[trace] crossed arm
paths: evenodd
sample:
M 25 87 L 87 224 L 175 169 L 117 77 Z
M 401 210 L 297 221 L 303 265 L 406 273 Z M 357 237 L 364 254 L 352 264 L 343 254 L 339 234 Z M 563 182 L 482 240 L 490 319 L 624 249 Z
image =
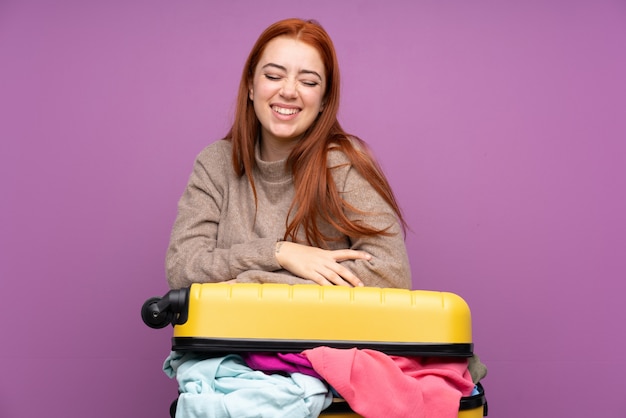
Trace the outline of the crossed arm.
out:
M 235 245 L 218 244 L 218 231 L 224 218 L 222 211 L 229 196 L 228 185 L 222 178 L 229 168 L 224 165 L 230 160 L 222 158 L 214 158 L 210 161 L 197 160 L 187 187 L 179 203 L 178 215 L 174 225 L 166 259 L 168 282 L 172 288 L 185 287 L 194 282 L 282 282 L 291 284 L 304 283 L 325 285 L 395 287 L 411 288 L 410 269 L 402 231 L 395 215 L 378 195 L 356 171 L 347 166 L 339 170 L 335 176 L 345 201 L 371 215 L 361 215 L 361 220 L 376 228 L 389 228 L 390 235 L 379 235 L 352 239 L 348 237 L 342 242 L 330 244 L 334 247 L 328 250 L 289 241 L 277 241 L 275 236 L 257 236 L 253 234 L 237 239 Z

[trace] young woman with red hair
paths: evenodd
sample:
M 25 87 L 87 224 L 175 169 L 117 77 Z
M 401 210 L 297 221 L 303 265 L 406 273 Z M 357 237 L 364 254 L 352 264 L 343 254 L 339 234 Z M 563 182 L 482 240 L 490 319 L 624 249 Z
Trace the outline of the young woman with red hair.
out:
M 273 24 L 260 35 L 246 62 L 240 84 L 234 123 L 227 137 L 208 146 L 198 155 L 188 184 L 180 200 L 166 258 L 167 278 L 171 288 L 185 287 L 194 282 L 243 282 L 392 287 L 411 288 L 410 269 L 404 241 L 404 220 L 389 184 L 364 142 L 343 130 L 337 119 L 339 100 L 339 69 L 332 40 L 316 21 L 288 19 Z

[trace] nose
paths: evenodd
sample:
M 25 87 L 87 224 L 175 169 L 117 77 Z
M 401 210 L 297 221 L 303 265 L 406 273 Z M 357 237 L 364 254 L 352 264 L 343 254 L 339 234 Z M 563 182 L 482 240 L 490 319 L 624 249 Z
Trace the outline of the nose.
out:
M 279 92 L 279 93 L 282 97 L 291 99 L 296 98 L 298 94 L 297 87 L 297 83 L 293 80 L 285 79 L 283 83 Z

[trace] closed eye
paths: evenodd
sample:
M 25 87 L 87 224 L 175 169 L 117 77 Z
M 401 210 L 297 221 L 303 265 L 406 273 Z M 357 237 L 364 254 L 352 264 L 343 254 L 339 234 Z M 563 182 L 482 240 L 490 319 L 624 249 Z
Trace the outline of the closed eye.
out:
M 307 87 L 314 87 L 320 84 L 316 81 L 304 80 L 300 82 Z

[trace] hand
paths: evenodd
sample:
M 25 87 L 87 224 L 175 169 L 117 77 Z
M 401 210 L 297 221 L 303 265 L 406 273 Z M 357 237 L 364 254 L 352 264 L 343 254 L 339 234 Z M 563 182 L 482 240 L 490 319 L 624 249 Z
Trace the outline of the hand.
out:
M 281 267 L 302 278 L 311 280 L 320 285 L 363 286 L 361 280 L 353 274 L 350 270 L 338 263 L 347 260 L 371 260 L 371 255 L 366 252 L 348 249 L 336 250 L 326 250 L 318 248 L 286 241 L 281 241 L 276 244 L 275 256 Z

